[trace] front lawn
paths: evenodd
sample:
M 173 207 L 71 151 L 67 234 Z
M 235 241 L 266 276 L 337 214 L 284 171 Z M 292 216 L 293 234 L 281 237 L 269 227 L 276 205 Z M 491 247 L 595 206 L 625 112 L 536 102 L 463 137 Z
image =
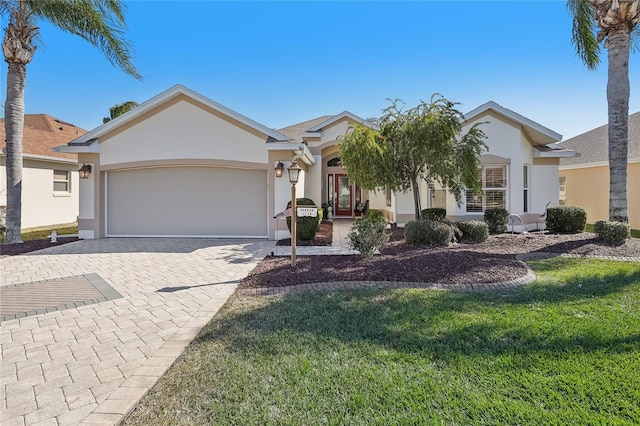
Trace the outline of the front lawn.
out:
M 530 263 L 540 278 L 532 285 L 507 293 L 466 293 L 420 290 L 360 290 L 311 293 L 276 297 L 233 297 L 124 423 L 129 424 L 385 424 L 640 424 L 640 308 L 640 264 L 631 262 L 554 258 Z

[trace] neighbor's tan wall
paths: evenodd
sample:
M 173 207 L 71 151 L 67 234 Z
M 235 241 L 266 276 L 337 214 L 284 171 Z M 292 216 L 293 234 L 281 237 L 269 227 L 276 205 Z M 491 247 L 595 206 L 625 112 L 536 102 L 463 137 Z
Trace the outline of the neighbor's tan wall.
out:
M 597 167 L 581 168 L 560 170 L 559 177 L 566 177 L 566 204 L 582 207 L 587 211 L 587 223 L 593 223 L 598 220 L 608 220 L 609 188 L 609 173 L 607 165 Z M 628 164 L 627 187 L 629 219 L 631 229 L 640 229 L 640 162 Z

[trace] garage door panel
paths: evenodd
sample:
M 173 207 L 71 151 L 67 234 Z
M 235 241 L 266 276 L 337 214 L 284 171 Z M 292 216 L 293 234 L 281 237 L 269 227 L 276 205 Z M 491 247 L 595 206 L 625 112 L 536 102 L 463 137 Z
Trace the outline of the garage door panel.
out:
M 168 167 L 107 172 L 107 234 L 111 236 L 123 235 L 178 236 L 258 236 L 263 237 L 267 235 L 267 219 L 266 210 L 267 200 L 266 171 L 203 167 Z

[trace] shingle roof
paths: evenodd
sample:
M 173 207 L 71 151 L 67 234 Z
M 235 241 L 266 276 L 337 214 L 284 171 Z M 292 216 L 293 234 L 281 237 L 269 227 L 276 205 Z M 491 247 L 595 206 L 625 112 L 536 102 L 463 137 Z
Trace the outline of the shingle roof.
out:
M 299 123 L 277 130 L 277 132 L 282 134 L 290 138 L 292 142 L 300 142 L 303 140 L 301 135 L 306 132 L 310 129 L 319 124 L 334 116 L 332 115 L 326 115 L 321 117 L 320 117 Z
M 64 153 L 52 151 L 52 148 L 65 144 L 74 139 L 86 133 L 84 129 L 77 127 L 70 123 L 58 119 L 45 114 L 25 114 L 23 137 L 23 153 L 26 155 L 34 155 L 77 160 L 77 154 Z M 0 118 L 0 149 L 4 150 L 6 146 L 6 138 L 4 118 Z
M 566 158 L 560 160 L 560 166 L 581 165 L 608 161 L 608 124 L 569 139 L 560 143 L 563 147 L 581 152 L 581 156 L 576 158 Z M 640 112 L 629 115 L 628 128 L 628 159 L 640 159 Z

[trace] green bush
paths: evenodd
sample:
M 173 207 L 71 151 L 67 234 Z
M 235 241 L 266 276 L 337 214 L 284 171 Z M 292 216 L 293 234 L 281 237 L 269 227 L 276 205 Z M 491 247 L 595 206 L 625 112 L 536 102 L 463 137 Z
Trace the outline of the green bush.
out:
M 375 222 L 380 222 L 385 224 L 386 226 L 386 219 L 383 212 L 381 210 L 373 209 L 369 209 L 367 213 L 366 213 L 364 217 L 369 220 Z
M 546 228 L 550 231 L 557 233 L 579 233 L 584 231 L 586 223 L 586 212 L 583 208 L 575 206 L 556 206 L 547 208 Z
M 442 208 L 429 208 L 421 211 L 421 216 L 422 220 L 430 220 L 441 221 L 445 219 L 446 217 L 446 209 Z
M 312 240 L 319 229 L 319 227 L 322 217 L 321 209 L 319 207 L 319 211 L 317 217 L 298 217 L 296 224 L 296 236 L 298 240 L 305 241 Z M 297 198 L 296 201 L 297 206 L 314 206 L 316 205 L 314 201 L 308 198 Z M 291 218 L 287 217 L 286 221 L 288 229 L 291 233 Z M 292 207 L 290 200 L 287 204 L 287 209 Z
M 375 251 L 383 247 L 389 241 L 389 235 L 386 231 L 386 221 L 372 220 L 367 217 L 355 220 L 347 236 L 349 240 L 349 245 L 355 250 L 359 251 L 365 258 L 370 258 L 374 255 Z
M 622 245 L 630 236 L 630 227 L 627 223 L 617 222 L 597 221 L 594 225 L 594 230 L 597 237 L 606 243 L 612 245 Z
M 491 234 L 498 234 L 506 232 L 509 219 L 509 214 L 508 210 L 501 208 L 491 208 L 485 210 L 484 219 L 488 226 L 488 229 Z
M 479 243 L 483 242 L 487 240 L 489 235 L 489 229 L 487 223 L 480 221 L 473 220 L 471 221 L 457 222 L 457 227 L 461 230 L 462 234 L 462 241 L 465 241 L 473 243 Z
M 452 230 L 450 226 L 444 223 L 438 221 L 424 220 L 417 221 L 411 221 L 406 224 L 404 228 L 404 233 L 407 244 L 422 245 L 447 246 L 452 239 Z
M 461 240 L 463 236 L 461 229 L 459 228 L 457 223 L 448 219 L 444 218 L 444 219 L 438 221 L 445 224 L 449 226 L 451 230 L 451 242 L 456 242 Z

